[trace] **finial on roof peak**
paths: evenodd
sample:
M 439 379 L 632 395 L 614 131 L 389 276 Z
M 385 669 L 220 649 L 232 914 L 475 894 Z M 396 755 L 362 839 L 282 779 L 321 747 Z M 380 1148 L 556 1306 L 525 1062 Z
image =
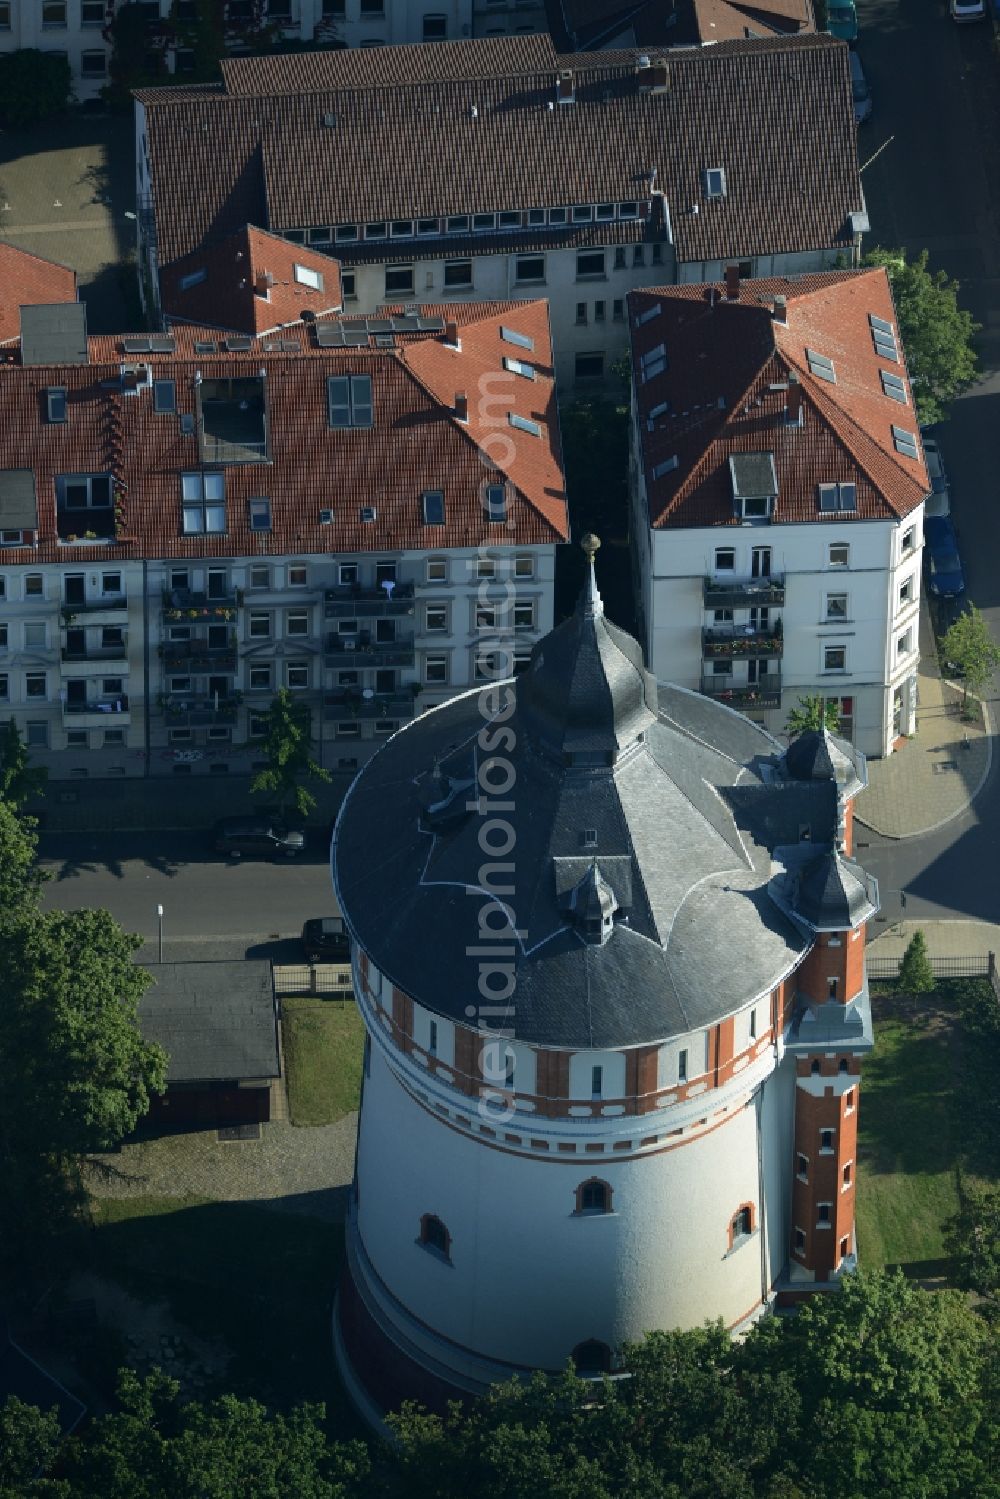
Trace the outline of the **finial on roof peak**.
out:
M 588 559 L 588 576 L 581 601 L 584 616 L 588 618 L 596 618 L 603 615 L 603 602 L 596 585 L 595 562 L 596 553 L 601 544 L 600 540 L 594 533 L 587 533 L 582 539 L 580 545 Z
M 592 533 L 587 533 L 582 539 L 580 544 L 582 549 L 587 556 L 589 561 L 593 564 L 597 552 L 601 546 L 601 542 L 599 537 Z

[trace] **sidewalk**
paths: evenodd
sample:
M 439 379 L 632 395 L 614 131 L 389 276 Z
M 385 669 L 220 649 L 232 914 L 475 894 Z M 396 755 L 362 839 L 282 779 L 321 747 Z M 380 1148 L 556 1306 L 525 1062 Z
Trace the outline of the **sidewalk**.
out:
M 946 919 L 942 920 L 910 921 L 898 922 L 869 944 L 866 949 L 866 956 L 886 959 L 901 958 L 915 931 L 919 929 L 925 934 L 929 958 L 936 959 L 975 957 L 985 957 L 991 952 L 1000 953 L 1000 925 L 963 919 Z
M 956 817 L 970 804 L 984 783 L 991 765 L 993 724 L 986 704 L 987 724 L 964 722 L 960 715 L 961 691 L 940 678 L 930 618 L 925 608 L 921 610 L 920 629 L 919 699 L 916 720 L 916 733 L 889 757 L 868 761 L 869 786 L 855 802 L 855 818 L 884 837 L 905 838 L 927 833 Z
M 193 777 L 184 780 L 163 778 L 73 781 L 49 780 L 43 797 L 28 808 L 45 832 L 161 831 L 190 828 L 207 828 L 220 817 L 243 815 L 268 803 L 267 796 L 250 796 L 250 777 Z M 318 802 L 308 821 L 310 826 L 327 827 L 335 815 L 353 776 L 334 773 L 330 783 L 311 782 L 308 787 Z

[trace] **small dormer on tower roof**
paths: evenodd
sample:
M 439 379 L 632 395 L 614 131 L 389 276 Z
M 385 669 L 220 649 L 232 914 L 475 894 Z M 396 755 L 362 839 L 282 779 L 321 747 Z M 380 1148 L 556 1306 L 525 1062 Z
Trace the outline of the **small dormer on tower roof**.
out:
M 614 917 L 619 908 L 619 903 L 609 883 L 605 880 L 595 858 L 578 882 L 562 898 L 560 903 L 570 914 L 577 932 L 586 943 L 604 946 L 614 932 Z
M 806 853 L 807 846 L 802 846 L 794 859 L 790 859 L 785 873 L 772 886 L 772 892 L 778 903 L 789 915 L 815 932 L 843 932 L 856 929 L 875 915 L 879 907 L 877 882 L 854 861 L 845 857 L 835 848 L 830 848 L 811 858 Z
M 825 727 L 806 731 L 792 740 L 782 758 L 785 772 L 790 779 L 801 781 L 832 779 L 836 782 L 840 798 L 851 799 L 867 785 L 867 773 L 864 755 L 845 740 L 832 734 Z

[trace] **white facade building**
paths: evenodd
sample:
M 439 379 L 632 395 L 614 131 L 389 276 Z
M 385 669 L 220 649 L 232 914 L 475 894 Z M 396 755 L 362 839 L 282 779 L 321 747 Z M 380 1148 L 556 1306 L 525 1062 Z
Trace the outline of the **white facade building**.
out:
M 739 708 L 777 734 L 800 698 L 818 696 L 836 703 L 842 732 L 869 755 L 888 755 L 901 736 L 914 732 L 924 497 L 930 488 L 883 271 L 753 283 L 731 275 L 728 288 L 660 289 L 632 297 L 633 359 L 632 528 L 638 597 L 652 669 L 659 680 L 673 680 Z
M 434 1407 L 536 1368 L 557 1374 L 570 1358 L 586 1375 L 620 1367 L 621 1347 L 655 1328 L 693 1327 L 720 1316 L 732 1330 L 854 1265 L 853 1174 L 859 1058 L 872 1044 L 863 962 L 865 924 L 878 907 L 876 886 L 850 858 L 852 800 L 864 783 L 864 757 L 825 734 L 807 735 L 787 752 L 745 719 L 678 687 L 656 689 L 634 640 L 607 623 L 592 578 L 574 616 L 541 641 L 521 677 L 454 700 L 401 731 L 355 780 L 338 819 L 331 852 L 334 887 L 352 939 L 355 993 L 368 1032 L 355 1178 L 334 1331 L 340 1373 L 370 1421 L 412 1396 Z M 801 1162 L 820 1128 L 825 1156 L 812 1170 Z

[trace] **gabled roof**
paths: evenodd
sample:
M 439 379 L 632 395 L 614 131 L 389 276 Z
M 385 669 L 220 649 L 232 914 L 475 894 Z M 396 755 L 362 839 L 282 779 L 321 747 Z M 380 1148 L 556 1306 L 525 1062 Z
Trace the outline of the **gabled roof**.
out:
M 21 306 L 73 302 L 77 300 L 76 271 L 37 256 L 7 243 L 0 242 L 0 344 L 17 339 L 20 333 L 20 311 Z
M 143 1039 L 161 1044 L 168 1053 L 167 1083 L 273 1078 L 280 1075 L 276 1017 L 270 963 L 242 960 L 238 962 L 167 962 L 148 965 L 153 981 L 139 1000 L 138 1017 Z
M 612 39 L 624 45 L 671 47 L 708 44 L 771 35 L 792 35 L 816 32 L 811 0 L 760 0 L 754 4 L 741 0 L 630 0 L 548 0 L 547 7 L 552 31 L 562 44 L 581 49 L 600 47 Z
M 651 173 L 669 211 L 677 257 L 682 262 L 852 246 L 851 215 L 863 209 L 846 47 L 828 36 L 801 36 L 666 53 L 665 83 L 655 90 L 636 50 L 559 57 L 540 37 L 501 40 L 229 60 L 226 77 L 250 92 L 204 89 L 175 100 L 171 89 L 143 90 L 136 96 L 145 105 L 158 252 L 164 264 L 252 222 L 277 233 L 311 227 L 581 204 L 649 202 Z M 708 201 L 702 171 L 713 165 L 726 170 L 726 193 Z M 555 105 L 557 72 L 574 71 L 574 103 Z M 518 249 L 518 231 L 510 231 L 508 245 Z M 445 76 L 424 76 L 439 64 Z
M 6 547 L 3 562 L 112 562 L 141 557 L 247 556 L 259 553 L 261 537 L 250 525 L 249 499 L 266 496 L 272 513 L 267 552 L 299 554 L 458 547 L 543 545 L 566 539 L 568 529 L 547 308 L 543 301 L 407 308 L 395 318 L 324 320 L 283 329 L 280 338 L 221 337 L 217 330 L 177 325 L 172 335 L 91 337 L 88 365 L 28 367 L 0 361 L 0 471 L 33 469 L 38 510 L 38 546 L 30 550 Z M 216 381 L 243 380 L 266 413 L 267 459 L 225 463 L 226 532 L 186 536 L 181 531 L 181 474 L 214 466 L 198 440 L 201 395 Z M 56 476 L 110 473 L 124 487 L 125 539 L 91 549 L 57 540 Z M 345 375 L 370 376 L 373 418 L 371 427 L 330 427 L 327 381 Z M 67 389 L 67 421 L 46 423 L 44 391 L 55 385 Z M 487 483 L 506 485 L 506 524 L 490 521 L 484 502 Z M 422 493 L 443 490 L 445 524 L 428 524 L 423 516 Z M 156 381 L 173 381 L 173 410 L 157 411 L 152 387 Z M 151 372 L 134 394 L 123 393 L 123 365 Z M 533 367 L 534 380 L 505 372 L 502 359 L 511 353 Z M 356 342 L 338 347 L 319 345 L 327 330 Z M 460 348 L 446 346 L 448 320 L 458 325 Z M 455 398 L 467 394 L 469 421 L 459 420 Z M 505 328 L 521 336 L 516 345 L 503 336 Z
M 739 524 L 734 508 L 730 459 L 739 453 L 772 454 L 779 483 L 774 520 L 799 522 L 831 518 L 819 509 L 819 485 L 856 484 L 856 510 L 836 513 L 838 521 L 904 517 L 923 501 L 930 489 L 888 279 L 880 268 L 741 282 L 735 299 L 721 286 L 672 286 L 631 293 L 629 311 L 639 424 L 650 523 L 653 527 Z M 899 362 L 878 354 L 871 317 L 891 327 Z M 917 437 L 916 457 L 896 449 L 893 427 Z M 884 391 L 880 370 L 902 383 L 905 404 Z M 801 425 L 788 419 L 796 384 L 801 397 Z M 815 372 L 832 362 L 834 381 Z
M 306 310 L 316 314 L 340 310 L 342 300 L 339 262 L 310 247 L 294 245 L 281 237 L 247 225 L 223 241 L 199 248 L 161 270 L 161 301 L 164 314 L 169 318 L 251 334 L 260 334 L 300 320 Z

